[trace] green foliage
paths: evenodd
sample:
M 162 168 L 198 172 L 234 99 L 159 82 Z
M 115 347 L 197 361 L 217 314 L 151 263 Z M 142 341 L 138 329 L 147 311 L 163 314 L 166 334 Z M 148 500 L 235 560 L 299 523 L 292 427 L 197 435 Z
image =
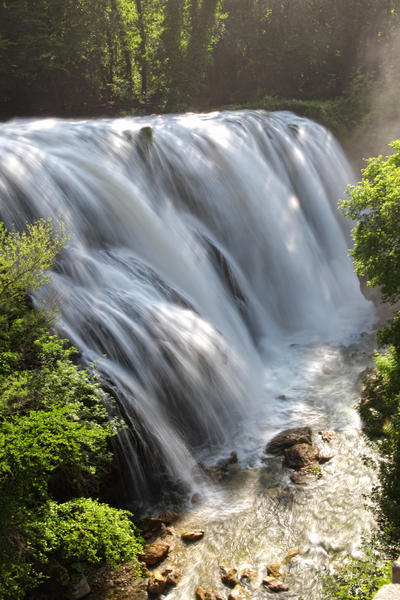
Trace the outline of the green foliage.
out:
M 21 599 L 56 571 L 59 577 L 68 579 L 74 563 L 106 561 L 114 566 L 122 561 L 134 559 L 141 547 L 129 514 L 93 500 L 87 496 L 98 494 L 102 479 L 108 471 L 111 456 L 107 440 L 117 432 L 117 424 L 109 420 L 106 408 L 107 398 L 93 375 L 77 366 L 72 360 L 77 350 L 49 332 L 49 323 L 46 314 L 33 311 L 26 299 L 28 294 L 48 281 L 48 271 L 66 239 L 63 229 L 41 221 L 27 227 L 26 232 L 9 232 L 0 223 L 0 597 L 4 600 Z
M 325 578 L 323 588 L 324 598 L 335 600 L 371 600 L 379 588 L 391 581 L 391 565 L 388 561 L 384 562 L 379 559 L 379 555 L 370 548 L 366 549 L 366 555 L 363 560 L 347 558 L 342 560 L 337 566 L 334 574 Z
M 27 530 L 30 546 L 37 556 L 41 556 L 42 560 L 47 560 L 50 553 L 57 555 L 59 561 L 77 561 L 93 563 L 104 561 L 114 567 L 124 562 L 135 560 L 137 556 L 143 549 L 142 541 L 131 519 L 131 513 L 114 508 L 89 498 L 79 498 L 60 504 L 50 501 L 47 506 L 43 518 L 29 524 Z M 139 563 L 136 568 L 140 573 Z
M 360 275 L 366 275 L 369 286 L 381 286 L 382 295 L 384 300 L 394 302 L 400 297 L 400 141 L 398 140 L 390 144 L 396 152 L 385 159 L 380 156 L 368 160 L 368 166 L 364 169 L 362 182 L 357 186 L 351 188 L 350 197 L 342 203 L 342 210 L 348 216 L 357 221 L 353 236 L 355 242 L 352 252 L 356 272 Z

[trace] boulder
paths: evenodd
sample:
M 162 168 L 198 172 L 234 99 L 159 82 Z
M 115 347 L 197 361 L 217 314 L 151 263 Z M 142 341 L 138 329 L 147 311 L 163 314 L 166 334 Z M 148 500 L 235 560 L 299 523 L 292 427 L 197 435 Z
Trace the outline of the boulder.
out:
M 171 587 L 176 587 L 180 580 L 182 576 L 182 572 L 169 568 L 165 568 L 162 572 L 156 571 L 151 574 L 149 578 L 148 583 L 147 591 L 150 596 L 158 596 L 162 594 L 167 591 Z
M 175 569 L 169 568 L 164 568 L 161 574 L 167 578 L 168 587 L 176 587 L 178 584 L 182 577 L 182 573 L 179 571 Z
M 171 510 L 166 510 L 160 515 L 159 520 L 166 525 L 169 525 L 173 523 L 178 520 L 179 520 L 180 516 L 180 514 L 175 511 Z
M 146 544 L 144 548 L 143 556 L 143 560 L 147 566 L 152 566 L 156 565 L 166 558 L 168 554 L 170 549 L 170 545 L 166 542 L 158 540 L 150 544 Z
M 263 579 L 262 584 L 266 587 L 267 587 L 269 591 L 279 593 L 277 592 L 282 592 L 290 590 L 289 589 L 289 587 L 285 584 L 277 579 L 273 577 L 267 577 Z
M 266 567 L 267 569 L 267 574 L 272 577 L 276 579 L 279 579 L 283 574 L 280 563 L 272 563 Z
M 212 589 L 207 589 L 200 587 L 198 587 L 195 591 L 196 600 L 225 600 L 223 596 Z
M 304 467 L 297 471 L 293 472 L 290 476 L 291 479 L 295 484 L 302 485 L 310 483 L 319 479 L 322 477 L 322 472 L 320 467 L 316 464 L 312 464 Z
M 241 573 L 239 578 L 241 579 L 239 580 L 245 580 L 249 581 L 254 578 L 257 577 L 257 571 L 254 570 L 250 568 L 245 568 Z
M 163 522 L 160 518 L 156 517 L 147 517 L 138 522 L 138 526 L 141 531 L 144 538 L 148 539 L 158 534 L 161 530 Z
M 236 568 L 226 569 L 226 568 L 222 566 L 220 567 L 221 573 L 221 581 L 226 585 L 229 587 L 234 588 L 239 582 L 238 576 Z
M 238 463 L 238 457 L 236 452 L 232 452 L 230 456 L 226 458 L 220 459 L 216 465 L 212 466 L 201 465 L 206 474 L 215 482 L 219 482 L 229 475 L 236 473 L 242 469 Z
M 181 539 L 186 542 L 193 542 L 202 539 L 204 536 L 204 531 L 202 530 L 193 530 L 189 531 L 185 531 L 181 536 Z
M 319 451 L 310 444 L 306 443 L 298 443 L 284 450 L 285 457 L 285 461 L 288 466 L 295 469 L 300 469 L 307 466 L 316 464 L 319 456 Z
M 281 454 L 287 448 L 300 443 L 312 444 L 312 433 L 310 427 L 299 427 L 285 430 L 273 437 L 268 443 L 266 447 L 266 452 L 272 454 Z
M 246 600 L 250 598 L 249 594 L 248 593 L 242 586 L 238 585 L 236 585 L 230 593 L 228 597 L 228 600 Z
M 150 575 L 148 583 L 148 588 L 147 588 L 149 596 L 157 596 L 163 594 L 167 588 L 168 584 L 167 577 L 161 574 L 160 572 L 156 571 Z

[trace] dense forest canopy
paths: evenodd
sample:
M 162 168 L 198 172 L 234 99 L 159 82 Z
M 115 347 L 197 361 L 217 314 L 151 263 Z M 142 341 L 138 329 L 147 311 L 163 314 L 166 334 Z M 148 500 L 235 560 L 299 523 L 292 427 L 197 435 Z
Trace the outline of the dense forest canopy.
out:
M 3 0 L 0 4 L 0 116 L 43 114 L 80 115 L 113 114 L 115 110 L 172 111 L 257 101 L 267 96 L 302 99 L 330 99 L 344 94 L 362 79 L 364 85 L 379 77 L 383 61 L 383 49 L 390 51 L 390 40 L 399 23 L 400 0 L 285 0 Z

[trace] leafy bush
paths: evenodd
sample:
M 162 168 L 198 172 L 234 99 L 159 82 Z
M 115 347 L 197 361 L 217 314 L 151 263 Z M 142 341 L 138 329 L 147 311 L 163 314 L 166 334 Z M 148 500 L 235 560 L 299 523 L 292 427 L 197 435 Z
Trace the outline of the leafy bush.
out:
M 142 547 L 128 512 L 114 509 L 87 496 L 98 494 L 102 478 L 108 469 L 111 456 L 107 440 L 117 431 L 117 424 L 109 420 L 106 408 L 107 398 L 94 377 L 71 361 L 77 350 L 50 333 L 48 315 L 32 310 L 26 296 L 48 280 L 48 269 L 67 239 L 61 228 L 55 228 L 49 223 L 41 221 L 28 227 L 26 232 L 8 232 L 0 222 L 0 597 L 4 600 L 22 600 L 47 578 L 68 581 L 70 572 L 78 562 L 107 562 L 114 566 L 126 560 L 133 560 Z
M 327 577 L 324 582 L 324 597 L 336 600 L 371 600 L 379 588 L 391 581 L 391 566 L 388 561 L 384 562 L 369 548 L 366 552 L 366 556 L 364 560 L 348 558 L 341 561 L 337 567 L 334 574 Z

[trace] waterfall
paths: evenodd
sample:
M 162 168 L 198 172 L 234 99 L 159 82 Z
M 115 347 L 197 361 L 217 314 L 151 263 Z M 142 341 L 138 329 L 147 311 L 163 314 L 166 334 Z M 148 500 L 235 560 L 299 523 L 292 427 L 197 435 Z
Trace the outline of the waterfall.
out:
M 55 295 L 60 311 L 56 328 L 79 348 L 84 364 L 95 362 L 103 382 L 115 399 L 115 412 L 128 424 L 117 437 L 123 477 L 131 499 L 138 503 L 159 498 L 160 492 L 172 482 L 190 490 L 196 481 L 199 457 L 206 460 L 219 448 L 233 448 L 245 428 L 250 436 L 252 417 L 272 401 L 265 389 L 266 366 L 298 340 L 319 340 L 346 343 L 371 323 L 371 308 L 361 295 L 348 253 L 349 227 L 337 211 L 337 202 L 352 178 L 346 159 L 332 136 L 321 126 L 292 114 L 243 111 L 196 115 L 192 114 L 81 121 L 56 120 L 16 120 L 0 125 L 0 217 L 9 227 L 22 228 L 26 222 L 39 218 L 63 219 L 70 231 L 70 244 L 57 261 L 51 283 L 34 297 L 38 304 Z

